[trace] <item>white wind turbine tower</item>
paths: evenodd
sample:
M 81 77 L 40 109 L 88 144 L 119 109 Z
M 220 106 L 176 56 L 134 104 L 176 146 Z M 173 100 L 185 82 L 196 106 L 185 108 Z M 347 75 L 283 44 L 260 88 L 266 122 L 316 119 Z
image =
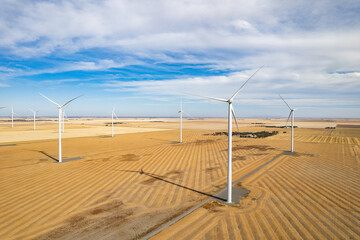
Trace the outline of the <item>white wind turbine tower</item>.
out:
M 12 125 L 12 129 L 14 127 L 13 120 L 14 114 L 16 114 L 13 109 L 13 106 L 11 109 L 11 115 Z
M 118 119 L 117 115 L 115 113 L 115 106 L 112 111 L 112 138 L 114 135 L 114 127 L 113 122 L 114 116 Z
M 182 100 L 181 98 L 180 107 L 180 111 L 177 113 L 180 113 L 180 141 L 178 142 L 182 143 L 182 117 L 183 113 L 182 106 Z
M 294 113 L 296 109 L 292 109 L 287 102 L 283 99 L 281 95 L 279 94 L 280 97 L 284 102 L 289 109 L 290 111 L 286 124 L 286 127 L 288 122 L 290 117 L 291 117 L 291 152 L 293 152 L 293 138 L 294 132 L 293 134 L 294 122 Z
M 82 96 L 83 95 L 81 95 L 70 100 L 64 104 L 62 105 L 60 105 L 55 102 L 44 95 L 40 93 L 38 93 L 49 101 L 55 104 L 59 110 L 59 115 L 58 119 L 59 125 L 58 132 L 59 130 L 59 162 L 62 162 L 62 154 L 61 149 L 62 151 L 61 144 L 61 121 L 63 116 L 62 115 L 62 108 L 64 107 L 72 101 Z
M 190 114 L 184 111 L 183 112 L 182 103 L 182 97 L 181 99 L 180 106 L 180 110 L 177 112 L 180 113 L 180 141 L 178 142 L 182 143 L 182 121 L 183 115 L 184 113 L 188 115 L 190 117 L 192 117 Z
M 210 99 L 222 102 L 225 102 L 229 104 L 228 107 L 228 166 L 227 185 L 228 192 L 227 197 L 227 202 L 230 203 L 232 202 L 232 115 L 234 118 L 237 126 L 237 123 L 235 113 L 232 104 L 234 99 L 239 92 L 252 77 L 260 70 L 263 66 L 262 66 L 250 76 L 244 84 L 232 95 L 230 99 L 226 100 L 226 99 L 217 98 L 204 96 L 194 95 L 201 97 Z
M 64 132 L 64 127 L 65 117 L 65 115 L 67 119 L 67 116 L 65 112 L 65 110 L 63 110 L 62 113 L 62 132 Z
M 35 111 L 32 109 L 28 108 L 29 110 L 33 112 L 33 116 L 34 126 L 34 130 L 36 130 L 36 113 L 39 111 Z

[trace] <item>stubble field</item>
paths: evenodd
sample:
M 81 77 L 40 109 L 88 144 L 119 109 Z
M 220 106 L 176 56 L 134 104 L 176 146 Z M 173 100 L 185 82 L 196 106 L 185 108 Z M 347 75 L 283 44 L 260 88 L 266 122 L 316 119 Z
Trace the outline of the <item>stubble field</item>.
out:
M 24 124 L 20 127 L 11 129 L 5 124 L 0 125 L 0 220 L 0 239 L 136 239 L 202 201 L 225 187 L 227 171 L 227 137 L 210 135 L 218 129 L 226 129 L 226 121 L 222 119 L 188 120 L 184 122 L 183 144 L 178 144 L 178 123 L 173 119 L 130 121 L 116 127 L 114 138 L 109 137 L 110 127 L 101 122 L 84 124 L 74 121 L 66 127 L 64 135 L 68 135 L 63 141 L 63 159 L 75 158 L 79 160 L 56 163 L 57 155 L 56 123 L 39 124 L 38 137 L 52 131 L 54 136 L 46 140 L 30 140 L 23 133 L 31 130 L 30 124 Z M 157 239 L 317 239 L 355 239 L 360 237 L 359 221 L 360 215 L 359 157 L 360 153 L 359 143 L 360 135 L 359 128 L 323 129 L 330 124 L 326 121 L 304 122 L 297 125 L 316 126 L 317 128 L 295 128 L 295 145 L 296 155 L 281 155 L 275 160 L 240 183 L 242 187 L 250 190 L 250 194 L 234 206 L 227 206 L 211 201 L 153 237 Z M 279 134 L 265 139 L 233 138 L 233 181 L 239 179 L 289 149 L 290 129 L 274 129 L 254 126 L 255 120 L 241 120 L 241 131 L 279 130 Z M 6 141 L 6 135 L 20 130 L 16 141 Z M 81 129 L 88 129 L 87 136 L 79 137 L 75 133 Z M 346 122 L 331 122 L 333 127 L 337 124 L 359 125 L 355 122 Z M 278 124 L 276 120 L 260 120 L 267 124 Z M 131 133 L 131 128 L 139 129 Z

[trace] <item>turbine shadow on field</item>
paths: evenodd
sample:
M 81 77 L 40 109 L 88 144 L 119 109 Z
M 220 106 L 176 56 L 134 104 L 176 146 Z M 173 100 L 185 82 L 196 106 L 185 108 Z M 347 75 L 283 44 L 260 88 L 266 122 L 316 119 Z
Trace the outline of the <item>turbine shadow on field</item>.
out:
M 153 179 L 161 181 L 179 187 L 205 196 L 214 198 L 215 199 L 222 201 L 226 201 L 227 200 L 220 197 L 203 192 L 181 185 L 177 183 L 166 180 L 164 176 L 162 176 L 150 173 L 144 172 L 142 168 L 140 171 L 130 170 L 117 170 L 119 171 L 135 173 L 137 173 L 145 175 Z
M 37 151 L 40 153 L 50 158 L 51 159 L 56 161 L 59 162 L 59 160 L 55 158 L 43 151 Z

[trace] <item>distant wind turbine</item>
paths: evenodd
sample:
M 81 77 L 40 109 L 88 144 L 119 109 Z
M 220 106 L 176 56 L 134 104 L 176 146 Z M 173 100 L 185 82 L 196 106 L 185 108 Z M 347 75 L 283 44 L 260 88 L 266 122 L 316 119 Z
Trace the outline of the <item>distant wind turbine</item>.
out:
M 28 108 L 29 110 L 33 112 L 33 116 L 34 126 L 34 130 L 36 130 L 36 113 L 39 111 L 35 111 L 32 109 Z
M 182 117 L 183 113 L 182 106 L 182 100 L 181 98 L 180 107 L 180 111 L 177 113 L 180 113 L 180 141 L 178 142 L 182 143 Z
M 115 106 L 112 111 L 112 138 L 114 135 L 114 129 L 113 120 L 114 116 L 118 119 L 117 115 L 115 113 Z
M 70 100 L 64 104 L 62 105 L 60 105 L 44 95 L 40 93 L 38 93 L 49 101 L 56 105 L 59 111 L 59 117 L 58 115 L 59 128 L 58 126 L 59 134 L 59 162 L 62 162 L 62 154 L 61 149 L 62 151 L 61 144 L 61 121 L 63 116 L 62 115 L 62 108 L 64 107 L 72 101 L 82 96 L 82 95 L 76 97 Z
M 287 124 L 291 116 L 291 152 L 293 152 L 293 143 L 294 129 L 293 131 L 294 127 L 294 114 L 296 109 L 295 108 L 291 108 L 288 103 L 284 100 L 280 94 L 279 95 L 280 97 L 289 109 L 290 111 L 285 127 L 287 127 Z M 307 107 L 301 107 L 304 108 L 309 108 Z M 299 109 L 301 108 L 296 108 Z
M 14 112 L 13 108 L 12 106 L 11 111 L 11 115 L 12 125 L 12 129 L 14 127 L 13 120 L 14 114 L 18 115 Z
M 230 203 L 232 202 L 232 116 L 234 117 L 236 125 L 238 126 L 234 110 L 232 105 L 233 101 L 236 96 L 245 85 L 263 66 L 262 66 L 250 76 L 244 84 L 232 95 L 230 99 L 226 100 L 226 99 L 203 96 L 197 95 L 194 95 L 199 97 L 206 98 L 222 102 L 225 102 L 229 104 L 228 107 L 228 168 L 227 185 L 228 193 L 227 198 L 227 202 Z
M 65 116 L 67 119 L 67 116 L 65 112 L 65 110 L 63 110 L 62 113 L 62 132 L 64 132 L 64 128 Z

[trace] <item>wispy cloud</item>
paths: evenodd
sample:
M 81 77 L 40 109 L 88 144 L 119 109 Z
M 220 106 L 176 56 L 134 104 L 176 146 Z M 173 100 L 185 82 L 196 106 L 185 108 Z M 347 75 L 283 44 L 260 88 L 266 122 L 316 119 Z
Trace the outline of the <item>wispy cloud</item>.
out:
M 4 83 L 0 83 L 0 87 L 10 87 L 10 85 Z
M 278 93 L 288 94 L 302 100 L 309 99 L 318 105 L 322 104 L 319 98 L 334 106 L 343 105 L 357 105 L 360 100 L 358 94 L 360 87 L 360 6 L 357 0 L 287 1 L 264 0 L 246 1 L 209 1 L 205 0 L 185 1 L 171 1 L 163 0 L 152 2 L 145 0 L 65 1 L 45 1 L 3 0 L 0 9 L 0 87 L 9 86 L 19 79 L 28 79 L 49 85 L 91 82 L 96 90 L 108 93 L 126 93 L 135 98 L 136 94 L 160 101 L 170 95 L 179 95 L 182 91 L 222 97 L 228 96 L 260 65 L 266 66 L 244 90 L 243 96 L 251 98 L 253 104 L 266 105 L 268 100 Z

